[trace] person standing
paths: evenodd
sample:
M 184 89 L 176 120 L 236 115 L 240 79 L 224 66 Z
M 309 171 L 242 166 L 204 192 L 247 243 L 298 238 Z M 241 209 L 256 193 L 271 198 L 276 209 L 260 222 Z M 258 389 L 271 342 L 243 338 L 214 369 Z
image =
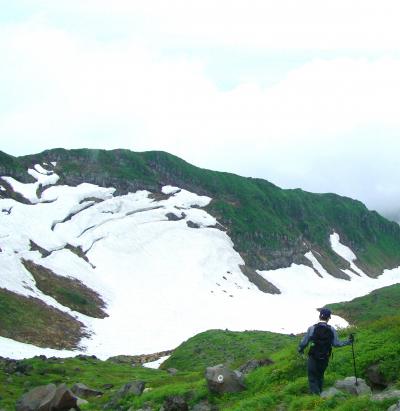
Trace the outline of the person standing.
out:
M 327 324 L 331 317 L 331 311 L 326 308 L 322 308 L 320 311 L 318 323 L 309 327 L 306 334 L 301 341 L 298 347 L 298 352 L 302 355 L 309 342 L 311 345 L 308 355 L 307 369 L 308 373 L 309 389 L 312 394 L 320 395 L 323 387 L 324 374 L 329 362 L 329 359 L 332 351 L 332 347 L 341 347 L 351 345 L 354 340 L 353 334 L 350 334 L 349 339 L 344 341 L 339 340 L 337 332 L 334 327 Z

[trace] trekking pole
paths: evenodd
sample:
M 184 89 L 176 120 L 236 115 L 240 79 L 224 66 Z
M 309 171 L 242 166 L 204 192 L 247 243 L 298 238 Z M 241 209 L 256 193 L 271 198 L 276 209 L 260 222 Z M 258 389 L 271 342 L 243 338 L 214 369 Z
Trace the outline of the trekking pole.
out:
M 355 358 L 354 345 L 354 341 L 353 339 L 351 343 L 352 347 L 353 362 L 355 377 L 355 385 L 358 386 L 357 374 Z

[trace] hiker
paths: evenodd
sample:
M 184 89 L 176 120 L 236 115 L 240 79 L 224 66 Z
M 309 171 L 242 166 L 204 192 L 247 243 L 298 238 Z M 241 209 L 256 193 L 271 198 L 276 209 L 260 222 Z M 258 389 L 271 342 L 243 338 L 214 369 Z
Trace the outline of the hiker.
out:
M 308 355 L 308 362 L 307 369 L 308 373 L 309 389 L 312 394 L 320 395 L 322 391 L 324 373 L 328 365 L 330 354 L 331 356 L 332 346 L 337 347 L 341 347 L 352 344 L 354 338 L 352 333 L 347 341 L 340 341 L 338 337 L 337 332 L 333 327 L 327 324 L 331 316 L 331 311 L 326 308 L 321 308 L 319 318 L 320 321 L 316 324 L 309 327 L 306 334 L 298 346 L 298 351 L 301 355 L 309 343 L 311 342 L 311 346 Z

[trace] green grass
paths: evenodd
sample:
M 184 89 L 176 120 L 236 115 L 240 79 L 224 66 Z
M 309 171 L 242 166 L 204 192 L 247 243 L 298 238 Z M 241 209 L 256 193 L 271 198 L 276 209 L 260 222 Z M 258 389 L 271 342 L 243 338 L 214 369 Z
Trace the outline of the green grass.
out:
M 52 297 L 63 305 L 73 310 L 92 317 L 99 318 L 104 318 L 108 315 L 103 311 L 105 304 L 97 293 L 83 284 L 83 283 L 75 279 L 57 275 L 52 271 L 29 260 L 22 260 L 23 264 L 27 270 L 31 273 L 35 280 L 37 288 L 46 294 Z
M 383 317 L 398 315 L 400 311 L 400 284 L 397 284 L 379 289 L 373 291 L 367 295 L 348 302 L 343 302 L 327 305 L 334 313 L 344 318 L 352 324 L 358 324 L 364 322 L 368 322 L 379 319 Z
M 51 347 L 61 349 L 72 349 L 77 347 L 81 338 L 85 336 L 83 324 L 67 314 L 47 305 L 38 299 L 25 297 L 0 288 L 0 335 L 4 337 L 11 338 L 23 342 L 34 344 L 41 347 Z
M 266 359 L 274 352 L 294 339 L 287 335 L 274 333 L 270 332 L 256 331 L 236 332 L 227 330 L 209 330 L 193 337 L 180 345 L 163 365 L 163 369 L 176 368 L 182 371 L 199 370 L 204 371 L 207 366 L 223 363 L 233 368 L 241 366 L 247 361 L 251 359 Z

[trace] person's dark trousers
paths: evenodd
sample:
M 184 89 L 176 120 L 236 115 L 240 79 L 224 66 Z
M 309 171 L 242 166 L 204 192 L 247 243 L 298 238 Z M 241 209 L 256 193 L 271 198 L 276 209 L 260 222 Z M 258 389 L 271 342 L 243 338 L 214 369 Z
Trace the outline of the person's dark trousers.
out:
M 312 394 L 320 395 L 322 391 L 324 377 L 324 373 L 328 365 L 329 358 L 320 360 L 318 359 L 314 359 L 311 355 L 308 358 L 308 371 L 309 389 Z

